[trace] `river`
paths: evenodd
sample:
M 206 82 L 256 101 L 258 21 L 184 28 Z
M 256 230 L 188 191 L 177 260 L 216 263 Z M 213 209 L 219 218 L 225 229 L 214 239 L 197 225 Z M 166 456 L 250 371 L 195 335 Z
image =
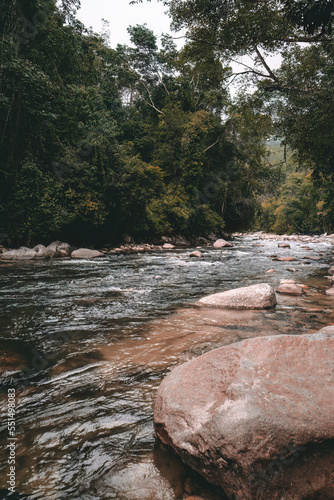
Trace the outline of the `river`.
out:
M 204 249 L 204 259 L 190 259 L 188 249 L 128 255 L 114 255 L 94 260 L 57 260 L 0 264 L 0 330 L 1 402 L 2 408 L 0 465 L 4 477 L 8 468 L 6 449 L 8 434 L 5 412 L 8 386 L 15 388 L 17 401 L 16 428 L 16 490 L 35 500 L 95 500 L 102 499 L 131 500 L 177 500 L 195 494 L 211 500 L 225 499 L 224 494 L 205 482 L 156 441 L 153 428 L 153 408 L 157 389 L 161 381 L 174 366 L 214 348 L 255 336 L 312 332 L 334 321 L 333 299 L 323 293 L 329 285 L 325 276 L 332 259 L 332 245 L 325 240 L 307 244 L 311 250 L 306 250 L 304 242 L 291 242 L 291 249 L 277 248 L 277 241 L 245 236 L 236 238 L 236 247 L 229 249 Z M 203 295 L 265 281 L 276 288 L 282 278 L 292 278 L 310 288 L 304 297 L 278 296 L 278 305 L 274 311 L 224 311 L 197 309 L 192 304 Z M 291 255 L 298 259 L 294 262 L 274 261 L 272 255 Z M 295 267 L 296 273 L 289 272 L 288 267 Z M 321 260 L 309 260 L 313 254 Z M 265 273 L 271 267 L 275 272 Z

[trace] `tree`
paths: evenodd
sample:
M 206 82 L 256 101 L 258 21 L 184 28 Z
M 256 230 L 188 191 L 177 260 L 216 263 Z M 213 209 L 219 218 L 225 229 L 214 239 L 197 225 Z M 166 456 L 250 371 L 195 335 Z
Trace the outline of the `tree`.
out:
M 185 36 L 188 44 L 199 52 L 210 50 L 213 54 L 218 54 L 225 64 L 229 64 L 234 61 L 240 56 L 249 56 L 253 62 L 245 63 L 239 60 L 243 70 L 230 77 L 241 76 L 244 80 L 247 76 L 253 83 L 265 79 L 277 88 L 287 90 L 275 71 L 271 69 L 266 59 L 267 55 L 274 54 L 292 44 L 305 42 L 310 43 L 327 43 L 333 41 L 332 35 L 334 3 L 330 0 L 282 0 L 278 2 L 273 0 L 163 0 L 169 9 L 173 22 L 173 27 L 177 30 L 183 28 L 187 30 Z
M 257 197 L 263 188 L 265 150 L 262 144 L 270 126 L 255 103 L 244 99 L 232 106 L 226 85 L 231 70 L 223 66 L 219 53 L 207 45 L 204 50 L 190 44 L 179 52 L 170 36 L 163 36 L 159 45 L 153 32 L 145 26 L 129 27 L 133 47 L 108 48 L 106 37 L 99 36 L 86 29 L 75 17 L 76 1 L 32 0 L 28 2 L 19 1 L 1 6 L 1 59 L 0 98 L 2 135 L 0 139 L 0 199 L 1 231 L 10 234 L 10 242 L 31 243 L 56 238 L 70 239 L 73 243 L 118 241 L 125 232 L 139 238 L 165 233 L 185 233 L 188 237 L 221 231 L 227 222 L 228 228 L 247 227 L 254 217 Z

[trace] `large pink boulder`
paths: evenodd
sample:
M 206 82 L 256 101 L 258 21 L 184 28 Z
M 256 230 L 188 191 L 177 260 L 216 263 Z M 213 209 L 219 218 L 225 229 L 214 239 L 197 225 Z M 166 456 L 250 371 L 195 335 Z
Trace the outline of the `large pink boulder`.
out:
M 271 500 L 334 499 L 334 421 L 333 414 L 334 386 L 333 371 L 334 337 L 333 328 L 327 328 L 317 333 L 309 335 L 278 335 L 251 339 L 214 350 L 173 369 L 159 387 L 154 413 L 155 430 L 162 443 L 171 448 L 190 466 L 214 484 L 223 488 L 230 499 L 241 500 Z
M 276 296 L 274 291 L 271 286 L 265 283 L 260 283 L 258 284 L 226 291 L 207 296 L 201 299 L 197 303 L 197 305 L 202 306 L 229 309 L 269 309 L 275 307 L 276 303 Z

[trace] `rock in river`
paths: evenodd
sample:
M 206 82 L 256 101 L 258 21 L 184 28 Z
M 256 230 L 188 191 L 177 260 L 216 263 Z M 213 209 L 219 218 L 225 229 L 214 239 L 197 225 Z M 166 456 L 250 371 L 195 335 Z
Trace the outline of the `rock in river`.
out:
M 330 275 L 334 275 L 334 266 L 332 266 L 328 271 L 328 272 Z
M 0 259 L 5 260 L 30 260 L 35 259 L 37 255 L 35 251 L 36 250 L 31 249 L 27 247 L 19 247 L 21 248 L 5 252 L 0 255 Z
M 88 259 L 93 258 L 102 257 L 105 255 L 97 250 L 93 250 L 84 248 L 80 248 L 80 249 L 75 250 L 71 253 L 71 257 L 73 258 L 80 259 Z
M 234 245 L 228 242 L 223 239 L 219 239 L 213 243 L 213 247 L 215 248 L 232 247 Z
M 295 283 L 289 284 L 291 283 L 283 283 L 278 287 L 276 291 L 281 294 L 298 296 L 299 295 L 303 295 L 305 292 L 303 288 L 299 285 Z
M 279 242 L 278 245 L 279 248 L 291 248 L 289 243 L 283 242 Z
M 57 240 L 48 245 L 46 249 L 47 253 L 51 258 L 58 257 L 69 257 L 71 253 L 71 248 L 69 244 L 58 240 Z
M 282 257 L 277 257 L 273 259 L 276 261 L 280 261 L 285 262 L 296 261 L 297 259 L 293 257 L 289 256 L 285 257 L 284 256 Z
M 323 331 L 308 335 L 286 335 L 259 337 L 216 349 L 173 369 L 159 387 L 154 413 L 154 424 L 157 435 L 164 444 L 170 447 L 190 466 L 211 482 L 223 488 L 230 499 L 239 500 L 272 500 L 333 499 L 334 467 L 334 455 L 333 451 L 334 429 L 333 409 L 334 391 L 333 365 L 334 343 L 334 331 Z
M 275 307 L 276 303 L 276 296 L 274 291 L 271 286 L 265 283 L 261 283 L 251 286 L 234 289 L 204 297 L 197 302 L 197 305 L 202 306 L 229 309 L 267 309 Z
M 189 255 L 190 257 L 201 258 L 203 257 L 203 253 L 198 250 L 196 250 L 192 252 Z
M 37 245 L 32 249 L 36 252 L 35 258 L 38 259 L 43 259 L 47 258 L 51 256 L 49 252 L 45 246 L 41 244 Z

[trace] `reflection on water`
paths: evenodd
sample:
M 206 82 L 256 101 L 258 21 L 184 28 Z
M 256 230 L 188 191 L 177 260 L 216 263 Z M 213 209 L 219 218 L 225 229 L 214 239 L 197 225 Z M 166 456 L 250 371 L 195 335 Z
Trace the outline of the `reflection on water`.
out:
M 224 495 L 187 468 L 155 440 L 152 417 L 156 391 L 162 379 L 172 367 L 214 348 L 260 335 L 297 334 L 313 331 L 334 321 L 332 310 L 333 298 L 323 295 L 328 283 L 324 276 L 330 264 L 332 247 L 325 243 L 310 244 L 310 255 L 322 256 L 318 262 L 303 258 L 309 253 L 299 243 L 291 243 L 291 250 L 277 248 L 277 241 L 259 241 L 246 237 L 238 240 L 237 248 L 225 250 L 204 250 L 204 259 L 198 260 L 190 259 L 189 250 L 109 257 L 93 261 L 51 261 L 0 265 L 1 342 L 0 353 L 2 378 L 1 399 L 5 409 L 7 386 L 16 387 L 18 397 L 16 467 L 17 490 L 36 499 L 54 500 L 58 499 L 81 500 L 109 499 L 130 500 L 172 500 L 194 495 L 213 500 L 223 499 Z M 207 294 L 265 281 L 276 287 L 282 278 L 292 278 L 289 263 L 272 260 L 272 255 L 292 255 L 298 259 L 293 265 L 296 269 L 293 279 L 310 287 L 307 295 L 302 297 L 278 297 L 278 305 L 275 311 L 226 311 L 198 309 L 191 306 L 195 300 Z M 2 418 L 0 447 L 5 450 L 7 436 L 5 422 Z M 0 466 L 5 474 L 8 466 L 6 453 L 0 453 Z M 265 274 L 269 268 L 275 269 L 274 273 Z

